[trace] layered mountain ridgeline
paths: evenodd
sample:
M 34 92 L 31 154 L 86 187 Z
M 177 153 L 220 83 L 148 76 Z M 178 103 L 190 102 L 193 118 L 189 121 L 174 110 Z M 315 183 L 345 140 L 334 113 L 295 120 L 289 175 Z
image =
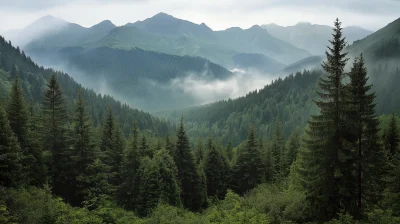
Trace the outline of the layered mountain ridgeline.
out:
M 233 56 L 233 61 L 236 68 L 241 69 L 248 69 L 257 71 L 261 73 L 270 74 L 274 74 L 282 70 L 285 66 L 285 65 L 271 58 L 261 54 L 253 54 L 241 53 L 243 54 L 238 54 Z
M 285 27 L 274 24 L 261 25 L 261 27 L 265 29 L 273 36 L 283 40 L 296 46 L 300 48 L 305 49 L 315 55 L 323 55 L 325 51 L 328 44 L 328 40 L 331 40 L 332 27 L 324 25 L 313 24 L 305 22 L 301 22 L 293 26 L 289 26 Z M 366 30 L 360 27 L 352 26 L 347 27 L 343 28 L 343 32 L 346 37 L 348 44 L 352 44 L 353 42 L 364 38 L 372 33 L 372 31 Z
M 187 129 L 191 136 L 217 136 L 222 142 L 226 143 L 230 142 L 234 146 L 238 145 L 247 135 L 249 127 L 252 125 L 257 128 L 257 132 L 262 136 L 270 136 L 276 122 L 279 121 L 282 125 L 283 130 L 287 135 L 297 127 L 303 127 L 311 114 L 316 111 L 312 101 L 315 97 L 316 83 L 323 71 L 318 70 L 300 72 L 292 74 L 282 79 L 278 79 L 271 84 L 264 87 L 263 89 L 248 93 L 247 95 L 239 98 L 226 100 L 199 107 L 192 108 L 171 112 L 160 113 L 161 116 L 166 116 L 171 119 L 178 120 L 182 113 L 185 120 Z
M 323 61 L 325 57 L 319 56 L 311 56 L 289 65 L 285 67 L 282 71 L 282 72 L 287 74 L 291 73 L 295 73 L 299 71 L 303 71 L 304 69 L 308 70 L 313 68 L 317 68 L 320 67 L 320 66 Z
M 194 96 L 198 93 L 192 92 L 186 92 L 183 85 L 186 80 L 194 77 L 198 80 L 206 81 L 223 80 L 233 77 L 232 73 L 224 68 L 205 59 L 197 57 L 183 56 L 177 56 L 138 49 L 125 50 L 106 47 L 90 48 L 74 47 L 76 48 L 64 48 L 60 51 L 46 52 L 44 56 L 37 54 L 33 57 L 42 63 L 49 65 L 55 65 L 74 75 L 73 77 L 85 86 L 92 88 L 97 92 L 110 94 L 136 108 L 152 111 L 180 108 L 190 105 L 198 105 L 202 103 Z M 46 58 L 51 55 L 51 60 Z
M 64 73 L 56 71 L 52 69 L 45 69 L 37 65 L 18 48 L 14 48 L 11 44 L 1 37 L 0 42 L 0 100 L 4 102 L 11 89 L 11 81 L 18 75 L 26 99 L 32 102 L 32 107 L 39 111 L 40 105 L 44 99 L 44 91 L 46 84 L 53 74 L 56 74 L 57 79 L 64 93 L 65 99 L 70 109 L 68 114 L 72 113 L 71 105 L 73 105 L 78 89 L 82 89 L 82 95 L 88 103 L 88 111 L 95 127 L 102 125 L 105 115 L 104 113 L 109 106 L 115 114 L 117 119 L 122 126 L 125 134 L 129 133 L 131 124 L 136 120 L 141 129 L 146 130 L 152 133 L 157 134 L 168 132 L 171 126 L 165 121 L 153 117 L 149 114 L 135 109 L 132 109 L 127 105 L 115 100 L 111 96 L 96 94 L 93 90 L 86 89 L 74 81 L 71 77 Z

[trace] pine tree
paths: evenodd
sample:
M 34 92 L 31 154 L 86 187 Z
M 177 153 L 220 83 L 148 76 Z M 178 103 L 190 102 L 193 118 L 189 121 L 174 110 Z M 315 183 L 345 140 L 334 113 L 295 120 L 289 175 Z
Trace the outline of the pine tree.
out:
M 178 178 L 178 171 L 174 161 L 172 157 L 167 153 L 166 149 L 162 149 L 156 153 L 153 159 L 154 163 L 158 167 L 160 176 L 160 202 L 166 203 L 175 206 L 181 206 L 180 196 L 180 192 Z
M 344 68 L 348 59 L 343 51 L 346 46 L 345 38 L 342 37 L 342 33 L 341 22 L 337 19 L 334 24 L 333 33 L 333 40 L 330 41 L 331 45 L 326 52 L 327 60 L 322 66 L 324 70 L 328 73 L 326 77 L 320 78 L 319 83 L 320 90 L 318 93 L 320 99 L 315 101 L 320 110 L 320 115 L 313 116 L 306 131 L 307 135 L 305 141 L 307 149 L 304 156 L 308 162 L 307 166 L 302 168 L 307 172 L 303 172 L 307 194 L 307 198 L 314 213 L 319 220 L 323 221 L 332 219 L 340 210 L 345 209 L 342 205 L 348 202 L 349 192 L 347 188 L 347 176 L 352 174 L 346 172 L 352 168 L 349 167 L 349 157 L 351 153 L 345 148 L 344 130 L 346 125 L 345 118 L 347 110 L 345 85 L 342 82 L 344 75 Z
M 199 165 L 204 159 L 205 155 L 203 142 L 202 138 L 198 138 L 198 139 L 195 150 L 195 154 L 196 164 Z
M 238 156 L 237 161 L 234 167 L 235 191 L 240 194 L 243 194 L 255 187 L 259 184 L 263 183 L 265 179 L 265 165 L 263 160 L 261 156 L 261 151 L 258 147 L 255 137 L 254 128 L 251 126 L 245 147 L 240 150 Z
M 69 184 L 69 179 L 70 169 L 68 165 L 69 163 L 67 159 L 68 158 L 67 129 L 66 127 L 67 123 L 67 112 L 62 91 L 54 74 L 49 81 L 45 92 L 43 106 L 43 145 L 45 150 L 49 150 L 51 154 L 51 160 L 49 166 L 50 175 L 54 193 L 64 198 L 70 198 L 71 194 Z
M 153 157 L 153 153 L 147 141 L 147 139 L 144 133 L 142 136 L 142 138 L 140 144 L 139 150 L 141 158 L 142 157 L 146 157 L 147 155 L 150 159 L 151 158 Z
M 99 155 L 99 153 L 96 148 L 93 138 L 92 139 L 93 134 L 90 120 L 86 110 L 84 101 L 79 90 L 76 102 L 75 115 L 73 125 L 73 135 L 74 142 L 72 147 L 71 158 L 71 165 L 74 181 L 72 181 L 73 197 L 71 204 L 79 206 L 82 206 L 84 201 L 89 200 L 89 194 L 88 189 L 93 186 L 96 186 L 97 183 L 92 182 L 93 180 L 90 173 L 89 167 L 92 167 Z M 105 172 L 105 170 L 101 170 L 103 171 L 98 172 Z M 92 198 L 95 195 L 91 195 Z
M 290 167 L 292 164 L 296 159 L 298 151 L 300 147 L 300 137 L 298 129 L 296 129 L 291 135 L 288 140 L 286 144 L 285 164 L 285 168 L 284 172 L 285 176 L 289 174 L 289 171 Z
M 16 75 L 14 82 L 12 86 L 10 95 L 8 100 L 7 109 L 8 118 L 10 123 L 11 128 L 13 132 L 17 138 L 23 155 L 22 162 L 23 169 L 21 173 L 24 177 L 24 181 L 26 184 L 30 184 L 38 186 L 42 185 L 44 182 L 45 172 L 43 160 L 42 155 L 42 151 L 39 143 L 35 138 L 35 133 L 31 132 L 31 123 L 27 104 L 26 104 L 21 86 L 20 86 L 18 77 Z
M 21 163 L 21 159 L 22 155 L 17 139 L 14 135 L 9 124 L 6 113 L 3 108 L 0 101 L 0 186 L 7 187 L 14 187 L 18 186 L 18 185 L 21 180 L 20 173 L 22 168 Z
M 275 124 L 275 128 L 272 140 L 271 151 L 274 163 L 273 162 L 274 168 L 274 175 L 276 179 L 282 179 L 284 175 L 285 163 L 284 158 L 285 154 L 285 150 L 284 143 L 285 142 L 283 133 L 281 129 L 281 124 L 279 120 L 276 120 Z
M 168 153 L 172 156 L 174 156 L 175 152 L 175 147 L 173 143 L 172 141 L 171 143 L 170 136 L 169 138 L 168 133 L 165 140 L 166 147 L 165 147 Z
M 131 210 L 135 210 L 137 202 L 137 198 L 139 194 L 139 183 L 138 170 L 140 166 L 141 157 L 139 151 L 139 130 L 136 122 L 134 122 L 133 126 L 131 131 L 130 138 L 127 149 L 125 153 L 121 171 L 121 178 L 122 182 L 118 189 L 118 199 L 119 203 L 123 205 L 127 209 Z
M 200 179 L 195 163 L 194 157 L 190 149 L 188 138 L 187 138 L 183 123 L 183 119 L 182 117 L 180 127 L 177 134 L 177 139 L 176 146 L 174 154 L 174 160 L 176 165 L 178 169 L 178 175 L 180 184 L 181 192 L 181 199 L 184 206 L 192 211 L 196 211 L 200 210 L 204 202 L 205 201 L 199 200 L 202 196 L 201 188 L 200 183 Z
M 393 113 L 388 128 L 385 132 L 385 137 L 384 141 L 386 150 L 389 154 L 392 157 L 399 148 L 400 142 L 400 134 L 399 129 L 397 125 L 397 120 L 395 115 Z
M 207 196 L 222 199 L 224 198 L 227 191 L 227 177 L 228 173 L 226 159 L 224 162 L 224 157 L 222 153 L 218 150 L 216 148 L 212 143 L 212 139 L 209 139 L 207 156 L 206 157 L 204 168 L 204 172 L 206 176 L 207 184 Z
M 137 213 L 141 216 L 145 216 L 149 214 L 152 209 L 156 207 L 159 202 L 161 193 L 160 184 L 160 174 L 158 168 L 154 162 L 148 157 L 144 157 L 141 162 L 138 172 L 138 174 L 140 177 L 139 191 L 137 207 Z
M 362 54 L 359 59 L 355 59 L 353 66 L 350 73 L 350 82 L 348 86 L 350 95 L 351 109 L 349 116 L 352 128 L 352 133 L 357 150 L 355 150 L 356 154 L 356 181 L 357 183 L 354 201 L 357 201 L 357 208 L 354 215 L 360 219 L 364 211 L 366 202 L 364 200 L 374 203 L 379 201 L 379 196 L 384 189 L 382 188 L 384 185 L 383 181 L 386 163 L 386 156 L 379 143 L 379 121 L 375 114 L 375 94 L 370 92 L 372 86 L 367 84 L 368 80 L 367 73 Z

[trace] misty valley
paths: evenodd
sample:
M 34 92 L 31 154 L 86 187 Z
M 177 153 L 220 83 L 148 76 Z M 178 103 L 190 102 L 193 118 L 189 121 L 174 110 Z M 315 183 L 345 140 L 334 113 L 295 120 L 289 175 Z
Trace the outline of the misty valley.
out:
M 333 17 L 328 25 L 309 22 L 297 22 L 293 25 L 268 24 L 214 29 L 204 23 L 191 22 L 162 12 L 141 20 L 116 25 L 103 14 L 105 20 L 92 26 L 82 25 L 49 15 L 33 20 L 25 19 L 27 26 L 2 31 L 0 22 L 0 223 L 99 223 L 259 223 L 400 224 L 400 53 L 400 18 L 376 29 L 366 29 L 359 26 L 343 26 L 360 14 L 343 14 L 344 19 Z M 78 3 L 86 4 L 86 0 L 76 0 L 69 3 L 51 3 L 38 0 L 56 15 Z M 147 4 L 151 3 L 110 3 L 92 1 L 97 8 Z M 17 4 L 18 10 L 29 10 Z M 265 4 L 249 1 L 250 5 Z

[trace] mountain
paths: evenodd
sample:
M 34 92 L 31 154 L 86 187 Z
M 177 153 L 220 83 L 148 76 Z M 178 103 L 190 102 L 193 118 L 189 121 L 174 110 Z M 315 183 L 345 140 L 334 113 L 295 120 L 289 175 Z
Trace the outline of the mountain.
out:
M 388 63 L 394 66 L 398 66 L 400 61 L 400 17 L 386 26 L 365 38 L 355 42 L 349 47 L 346 49 L 353 55 L 357 55 L 363 53 L 366 58 L 372 63 L 383 63 L 387 64 Z
M 88 87 L 92 88 L 98 92 L 110 94 L 134 107 L 150 111 L 154 111 L 172 109 L 184 107 L 189 105 L 193 106 L 201 104 L 193 95 L 182 90 L 180 85 L 178 87 L 176 82 L 183 82 L 190 77 L 194 76 L 203 81 L 212 80 L 224 80 L 233 76 L 231 72 L 224 68 L 205 59 L 197 57 L 179 56 L 156 52 L 143 50 L 138 48 L 127 50 L 118 49 L 107 47 L 88 48 L 78 47 L 71 47 L 51 52 L 47 51 L 41 55 L 38 51 L 33 58 L 46 65 L 61 68 L 70 73 L 81 83 Z
M 215 39 L 214 35 L 213 30 L 203 23 L 199 25 L 185 20 L 175 18 L 172 16 L 165 13 L 159 13 L 154 16 L 143 21 L 138 21 L 134 23 L 129 23 L 125 26 L 134 26 L 139 28 L 147 32 L 157 35 L 171 37 L 180 37 L 184 36 L 196 39 L 205 40 L 210 40 Z
M 232 57 L 236 68 L 243 69 L 247 69 L 254 70 L 265 73 L 275 73 L 281 70 L 285 67 L 285 65 L 271 58 L 261 54 L 251 54 L 241 53 L 243 54 L 238 54 Z
M 285 67 L 282 71 L 287 74 L 294 73 L 298 72 L 299 71 L 307 70 L 315 68 L 320 67 L 324 59 L 324 57 L 320 56 L 311 56 L 289 65 Z
M 100 126 L 105 118 L 105 113 L 110 106 L 116 118 L 121 125 L 126 135 L 130 132 L 131 125 L 135 120 L 141 129 L 157 135 L 164 134 L 172 127 L 166 122 L 152 116 L 148 113 L 135 109 L 133 109 L 122 103 L 107 95 L 101 95 L 96 93 L 92 90 L 85 88 L 79 84 L 67 74 L 50 69 L 45 69 L 39 66 L 23 53 L 8 43 L 4 38 L 0 36 L 0 99 L 3 103 L 10 91 L 12 81 L 11 72 L 13 66 L 17 66 L 19 80 L 24 91 L 25 99 L 32 102 L 33 107 L 37 109 L 44 99 L 44 93 L 47 83 L 53 74 L 55 74 L 64 94 L 65 100 L 68 105 L 69 110 L 69 114 L 72 114 L 78 89 L 81 89 L 81 93 L 88 105 L 88 112 L 93 122 L 95 127 Z
M 11 39 L 15 44 L 29 51 L 33 49 L 39 49 L 60 48 L 68 46 L 82 46 L 98 40 L 116 27 L 111 21 L 107 20 L 101 22 L 91 27 L 86 28 L 74 23 L 70 23 L 66 21 L 49 15 L 39 19 L 22 30 L 13 31 L 12 35 L 6 36 L 7 39 Z
M 306 22 L 301 22 L 293 26 L 289 26 L 285 27 L 274 24 L 261 25 L 261 27 L 267 30 L 273 36 L 283 40 L 296 46 L 303 49 L 306 49 L 310 52 L 315 55 L 320 55 L 324 54 L 326 47 L 330 42 L 327 41 L 331 39 L 332 27 L 324 25 L 313 24 Z M 373 32 L 359 27 L 354 26 L 350 26 L 343 29 L 343 33 L 346 37 L 348 44 L 351 44 L 355 41 L 363 38 L 371 34 Z

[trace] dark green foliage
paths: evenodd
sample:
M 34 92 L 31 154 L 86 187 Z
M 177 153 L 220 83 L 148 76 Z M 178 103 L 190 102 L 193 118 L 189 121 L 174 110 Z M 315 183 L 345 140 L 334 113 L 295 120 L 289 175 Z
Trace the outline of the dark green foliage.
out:
M 349 99 L 351 103 L 351 107 L 349 115 L 349 121 L 352 128 L 351 130 L 352 134 L 351 138 L 354 143 L 356 149 L 353 156 L 356 160 L 355 177 L 357 185 L 351 189 L 355 189 L 353 200 L 357 201 L 357 207 L 356 211 L 349 211 L 353 215 L 359 219 L 364 215 L 366 203 L 375 204 L 380 200 L 385 185 L 383 180 L 386 173 L 387 161 L 386 153 L 380 144 L 378 132 L 379 132 L 379 122 L 375 113 L 375 94 L 371 93 L 372 86 L 367 84 L 368 79 L 363 57 L 362 55 L 355 59 L 353 66 L 349 74 L 350 78 L 350 82 L 348 86 L 349 92 Z
M 14 135 L 7 119 L 7 116 L 0 102 L 0 162 L 0 185 L 4 187 L 17 187 L 21 179 L 21 165 L 22 153 L 18 143 L 17 139 Z
M 100 179 L 105 176 L 105 170 L 100 169 L 104 166 L 99 159 L 98 161 L 100 151 L 96 147 L 93 137 L 93 133 L 90 120 L 86 110 L 85 103 L 79 90 L 77 98 L 73 126 L 73 134 L 72 138 L 74 141 L 72 145 L 72 149 L 70 154 L 71 158 L 71 171 L 74 178 L 71 182 L 73 193 L 73 197 L 70 202 L 71 204 L 80 206 L 84 205 L 84 201 L 89 202 L 91 208 L 94 208 L 96 203 L 94 201 L 108 190 L 103 188 L 107 179 Z
M 285 164 L 284 175 L 288 175 L 289 173 L 290 167 L 296 159 L 297 157 L 297 155 L 301 145 L 300 144 L 300 134 L 298 129 L 296 128 L 290 136 L 286 143 L 286 151 L 284 159 L 285 159 Z
M 139 181 L 140 179 L 137 172 L 140 166 L 141 158 L 139 151 L 139 132 L 136 121 L 133 125 L 130 138 L 127 149 L 124 154 L 124 158 L 121 169 L 121 183 L 118 189 L 118 195 L 117 193 L 118 202 L 123 205 L 126 209 L 133 210 L 135 209 L 137 203 L 137 199 L 139 194 Z
M 10 126 L 21 145 L 21 148 L 24 149 L 27 144 L 28 126 L 28 111 L 26 103 L 23 95 L 23 91 L 20 85 L 17 75 L 14 79 L 14 82 L 12 86 L 7 105 L 7 112 Z
M 196 144 L 195 150 L 195 154 L 196 164 L 199 165 L 204 161 L 205 155 L 205 151 L 204 147 L 203 140 L 202 138 L 198 138 L 198 140 Z
M 260 184 L 265 180 L 265 165 L 263 160 L 261 156 L 261 151 L 256 141 L 254 130 L 255 129 L 251 128 L 250 129 L 248 137 L 245 147 L 238 152 L 238 156 L 237 161 L 233 168 L 234 176 L 234 188 L 237 193 L 243 194 Z
M 400 140 L 400 131 L 397 125 L 397 120 L 395 115 L 393 114 L 389 124 L 389 126 L 387 130 L 385 130 L 384 137 L 384 141 L 385 147 L 390 156 L 394 156 L 397 151 L 399 150 Z
M 331 45 L 326 53 L 327 61 L 322 66 L 328 74 L 326 77 L 320 79 L 319 84 L 320 90 L 318 93 L 320 99 L 316 101 L 316 105 L 320 108 L 320 114 L 312 117 L 307 130 L 306 146 L 308 149 L 306 158 L 307 164 L 304 176 L 307 194 L 307 198 L 310 203 L 313 214 L 321 221 L 332 219 L 341 209 L 346 209 L 343 204 L 348 202 L 349 193 L 347 188 L 350 180 L 348 180 L 350 167 L 354 161 L 350 161 L 351 152 L 346 147 L 345 133 L 346 127 L 345 117 L 347 108 L 345 87 L 342 81 L 344 77 L 344 67 L 346 64 L 346 53 L 342 52 L 346 45 L 345 38 L 342 37 L 342 32 L 341 23 L 337 18 L 333 31 L 333 40 L 330 41 Z
M 187 138 L 183 123 L 183 117 L 181 123 L 179 129 L 177 133 L 177 140 L 175 148 L 174 156 L 174 160 L 176 165 L 178 169 L 178 176 L 180 184 L 181 194 L 181 199 L 184 206 L 189 209 L 193 211 L 199 211 L 205 201 L 201 200 L 203 198 L 200 183 L 201 180 L 196 167 L 194 157 L 190 149 L 188 138 Z
M 138 200 L 137 205 L 137 212 L 140 216 L 144 216 L 148 215 L 151 210 L 156 207 L 159 202 L 160 197 L 161 193 L 160 178 L 160 174 L 157 165 L 148 157 L 142 157 L 141 164 L 138 170 L 138 174 L 140 179 Z
M 214 197 L 219 199 L 223 199 L 225 195 L 227 190 L 228 178 L 229 174 L 228 165 L 225 156 L 216 148 L 211 139 L 209 139 L 207 154 L 205 161 L 204 168 L 204 172 L 206 177 L 207 183 L 207 197 Z
M 275 125 L 274 132 L 273 134 L 271 148 L 270 148 L 272 155 L 273 163 L 271 163 L 275 166 L 273 167 L 274 173 L 274 177 L 279 180 L 283 178 L 285 173 L 285 153 L 286 155 L 285 148 L 285 142 L 284 135 L 281 128 L 281 124 L 279 120 L 276 120 Z
M 160 194 L 160 202 L 175 206 L 181 206 L 180 192 L 178 178 L 178 171 L 174 161 L 172 157 L 168 153 L 165 149 L 160 149 L 154 156 L 153 160 L 158 169 L 159 174 Z
M 51 157 L 49 168 L 51 180 L 54 192 L 64 198 L 71 198 L 71 193 L 69 187 L 70 178 L 69 174 L 70 170 L 68 158 L 67 129 L 67 110 L 62 91 L 56 79 L 56 75 L 53 75 L 47 86 L 44 97 L 43 108 L 43 136 L 43 143 L 44 149 L 50 151 Z
M 145 134 L 143 134 L 142 137 L 139 148 L 139 153 L 141 157 L 146 157 L 146 156 L 150 158 L 154 157 L 153 156 L 153 152 L 148 143 Z

